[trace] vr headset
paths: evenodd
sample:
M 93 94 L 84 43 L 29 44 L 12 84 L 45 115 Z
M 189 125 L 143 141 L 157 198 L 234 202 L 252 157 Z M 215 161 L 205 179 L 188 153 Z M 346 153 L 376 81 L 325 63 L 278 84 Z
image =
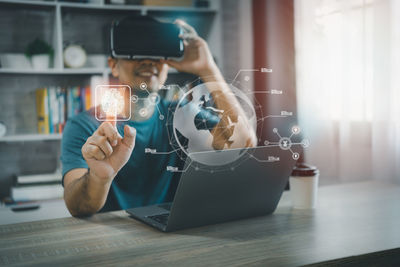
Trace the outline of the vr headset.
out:
M 183 41 L 178 37 L 182 32 L 181 28 L 172 23 L 164 23 L 156 20 L 148 16 L 140 16 L 136 15 L 127 17 L 112 23 L 110 40 L 111 56 L 114 58 L 135 59 L 148 58 L 156 59 L 179 58 L 183 56 L 184 48 Z

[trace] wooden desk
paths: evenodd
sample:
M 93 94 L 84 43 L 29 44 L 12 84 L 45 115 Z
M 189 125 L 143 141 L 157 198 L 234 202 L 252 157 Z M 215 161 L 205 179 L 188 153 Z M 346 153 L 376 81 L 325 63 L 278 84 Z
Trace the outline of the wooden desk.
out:
M 124 211 L 100 214 L 87 219 L 67 218 L 0 226 L 0 265 L 14 264 L 89 265 L 144 265 L 148 266 L 161 265 L 221 265 L 226 266 L 247 264 L 293 266 L 393 248 L 400 247 L 400 186 L 375 182 L 363 182 L 357 183 L 320 187 L 318 208 L 314 211 L 292 210 L 288 193 L 286 192 L 277 210 L 273 215 L 165 234 L 131 219 Z

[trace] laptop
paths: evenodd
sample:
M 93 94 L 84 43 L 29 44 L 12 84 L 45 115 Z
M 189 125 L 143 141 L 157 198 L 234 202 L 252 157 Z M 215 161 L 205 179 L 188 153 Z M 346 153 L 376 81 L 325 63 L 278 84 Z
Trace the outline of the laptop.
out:
M 243 148 L 244 155 L 241 164 L 235 167 L 235 161 L 222 170 L 211 172 L 197 169 L 189 165 L 191 160 L 186 161 L 173 201 L 174 202 L 134 208 L 126 210 L 132 217 L 163 232 L 167 232 L 219 223 L 246 218 L 265 215 L 273 213 L 276 208 L 295 163 L 290 152 L 282 150 L 278 147 Z M 229 156 L 230 150 L 202 152 L 202 156 L 217 157 Z

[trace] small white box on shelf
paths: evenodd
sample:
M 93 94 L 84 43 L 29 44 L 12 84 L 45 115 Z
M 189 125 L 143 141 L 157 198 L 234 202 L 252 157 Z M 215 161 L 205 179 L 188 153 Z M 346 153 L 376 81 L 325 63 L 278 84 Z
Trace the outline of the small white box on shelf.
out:
M 26 54 L 18 53 L 5 53 L 0 55 L 1 68 L 18 69 L 30 69 L 32 68 L 29 60 L 25 55 Z

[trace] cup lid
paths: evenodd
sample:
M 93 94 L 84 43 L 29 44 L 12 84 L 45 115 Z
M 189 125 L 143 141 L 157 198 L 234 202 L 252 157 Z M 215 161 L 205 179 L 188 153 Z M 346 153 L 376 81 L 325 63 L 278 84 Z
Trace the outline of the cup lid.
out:
M 294 168 L 291 174 L 291 176 L 298 176 L 302 177 L 307 176 L 313 176 L 319 174 L 319 170 L 314 166 L 304 163 L 297 163 Z

